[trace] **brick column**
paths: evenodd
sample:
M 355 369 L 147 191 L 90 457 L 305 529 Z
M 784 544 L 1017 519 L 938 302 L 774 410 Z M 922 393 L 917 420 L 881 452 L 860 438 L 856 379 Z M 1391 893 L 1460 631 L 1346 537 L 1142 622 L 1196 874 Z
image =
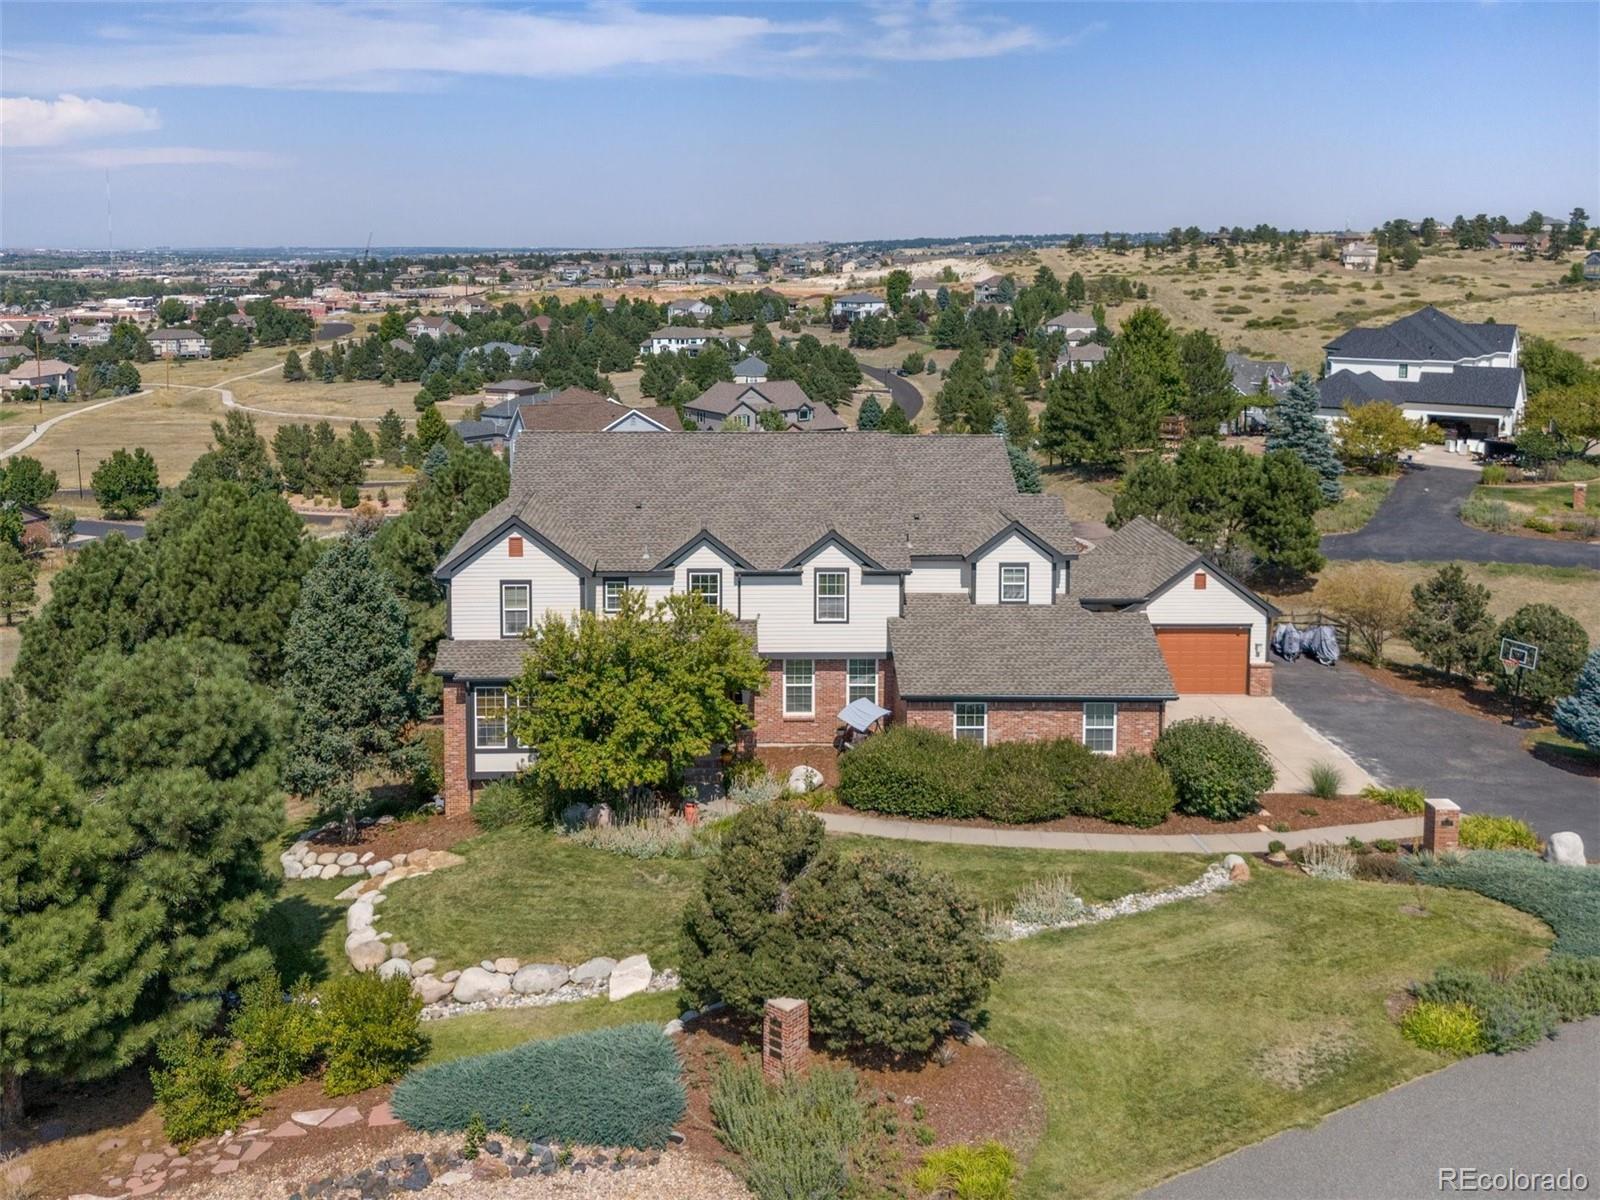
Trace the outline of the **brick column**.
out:
M 1423 849 L 1436 854 L 1456 851 L 1458 845 L 1461 810 L 1455 802 L 1447 799 L 1426 799 L 1425 804 L 1423 842 Z
M 443 728 L 443 790 L 446 814 L 452 816 L 466 814 L 471 808 L 471 796 L 467 763 L 468 713 L 467 690 L 465 684 L 452 681 L 444 684 L 442 702 Z
M 1251 663 L 1248 667 L 1247 692 L 1250 696 L 1269 696 L 1273 694 L 1273 666 L 1269 663 Z
M 804 1074 L 808 1068 L 809 1048 L 809 1007 L 807 1001 L 790 998 L 775 998 L 767 1001 L 764 1007 L 762 1060 L 764 1077 L 771 1083 L 779 1083 L 788 1073 Z

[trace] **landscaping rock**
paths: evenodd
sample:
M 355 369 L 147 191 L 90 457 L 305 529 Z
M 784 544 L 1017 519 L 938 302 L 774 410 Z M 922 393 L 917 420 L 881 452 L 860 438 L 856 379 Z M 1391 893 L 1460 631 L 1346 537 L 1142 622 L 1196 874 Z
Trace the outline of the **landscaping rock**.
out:
M 802 764 L 793 768 L 789 774 L 787 783 L 789 791 L 803 794 L 814 790 L 822 785 L 823 777 L 819 771 L 812 767 Z
M 358 1123 L 362 1120 L 362 1114 L 356 1106 L 347 1106 L 336 1111 L 321 1124 L 318 1128 L 327 1129 L 339 1128 Z
M 407 865 L 408 855 L 404 852 L 400 852 L 392 855 L 390 860 L 394 867 L 401 867 Z
M 334 1108 L 323 1108 L 321 1109 L 297 1111 L 291 1114 L 292 1119 L 299 1124 L 310 1127 L 319 1127 L 338 1110 Z
M 1222 866 L 1228 871 L 1230 882 L 1241 882 L 1248 881 L 1250 877 L 1250 870 L 1248 864 L 1244 858 L 1237 854 L 1229 854 L 1223 860 Z
M 511 991 L 511 979 L 503 974 L 477 967 L 470 967 L 465 970 L 455 982 L 451 998 L 460 1003 L 469 1003 L 505 995 Z
M 500 957 L 493 960 L 492 969 L 502 974 L 514 975 L 520 967 L 520 960 L 514 957 Z
M 369 1127 L 386 1127 L 400 1124 L 399 1118 L 394 1115 L 389 1102 L 385 1101 L 375 1106 L 368 1114 L 367 1123 Z
M 366 866 L 366 871 L 369 876 L 374 877 L 386 874 L 393 870 L 394 864 L 389 860 L 381 860 L 370 863 Z
M 368 851 L 360 855 L 359 859 L 357 860 L 360 865 L 366 865 L 370 863 L 375 859 L 375 852 Z
M 284 874 L 286 879 L 297 879 L 301 877 L 303 870 L 301 863 L 297 860 L 292 860 L 284 863 Z
M 366 873 L 365 868 L 354 864 L 339 868 L 338 875 L 345 877 L 366 877 Z
M 412 962 L 412 972 L 415 977 L 432 973 L 437 965 L 436 960 L 432 957 L 425 957 Z
M 367 931 L 362 935 L 352 934 L 345 946 L 346 953 L 353 967 L 358 971 L 370 971 L 385 963 L 388 958 L 388 950 L 383 942 Z
M 1570 830 L 1551 834 L 1543 852 L 1545 861 L 1564 866 L 1583 867 L 1587 865 L 1584 846 L 1580 835 Z
M 562 810 L 560 819 L 563 825 L 570 829 L 576 829 L 589 825 L 590 806 L 582 803 L 572 803 Z
M 512 990 L 519 994 L 532 994 L 552 991 L 567 983 L 569 976 L 566 967 L 550 964 L 529 964 L 515 971 L 512 980 Z
M 684 1034 L 684 1023 L 679 1019 L 673 1019 L 664 1026 L 664 1033 L 668 1036 L 674 1036 Z
M 337 893 L 335 899 L 342 901 L 349 901 L 357 899 L 362 893 L 363 888 L 369 881 L 364 880 L 347 887 Z
M 455 981 L 442 980 L 428 974 L 412 978 L 412 992 L 421 997 L 425 1004 L 436 1004 L 451 994 Z
M 345 852 L 337 855 L 335 862 L 341 867 L 345 867 L 357 864 L 358 856 L 353 852 Z
M 571 977 L 573 982 L 581 985 L 603 983 L 608 979 L 616 966 L 616 960 L 606 957 L 594 957 L 572 970 Z
M 441 977 L 442 981 L 449 983 L 455 982 L 459 977 L 461 973 L 459 970 L 453 970 L 445 973 Z
M 316 862 L 320 865 L 330 865 L 335 864 L 338 857 L 337 853 L 329 852 L 323 852 L 316 855 Z
M 380 978 L 386 979 L 411 977 L 411 962 L 403 957 L 392 957 L 378 965 L 377 972 Z
M 267 1136 L 275 1139 L 300 1137 L 305 1135 L 305 1130 L 291 1121 L 286 1121 L 270 1132 Z
M 645 991 L 648 987 L 654 974 L 647 956 L 642 954 L 628 957 L 618 962 L 610 974 L 608 984 L 608 995 L 610 1000 L 615 1001 Z

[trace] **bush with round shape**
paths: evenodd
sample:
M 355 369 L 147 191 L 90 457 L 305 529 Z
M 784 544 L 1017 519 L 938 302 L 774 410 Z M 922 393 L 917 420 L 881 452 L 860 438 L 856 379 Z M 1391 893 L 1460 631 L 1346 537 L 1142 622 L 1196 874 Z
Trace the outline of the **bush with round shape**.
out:
M 1260 795 L 1272 786 L 1276 774 L 1262 745 L 1248 734 L 1226 723 L 1205 719 L 1189 719 L 1170 724 L 1155 743 L 1154 756 L 1170 775 L 1176 792 L 1178 811 L 1219 821 L 1234 821 L 1257 810 Z
M 974 804 L 977 814 L 991 820 L 1012 824 L 1034 823 L 1053 819 L 1063 814 L 1062 798 L 1055 787 L 1052 743 L 1034 742 L 1003 742 L 984 748 L 976 755 L 977 769 L 974 773 Z
M 1538 836 L 1526 822 L 1508 816 L 1474 813 L 1462 816 L 1459 828 L 1459 845 L 1465 849 L 1496 850 L 1539 850 Z
M 845 805 L 861 810 L 910 817 L 970 817 L 978 814 L 974 782 L 983 748 L 930 730 L 902 726 L 879 733 L 840 758 L 839 797 Z
M 1574 618 L 1550 604 L 1530 604 L 1521 608 L 1501 623 L 1494 641 L 1490 660 L 1484 664 L 1485 671 L 1491 674 L 1497 692 L 1506 696 L 1516 691 L 1522 702 L 1536 708 L 1543 708 L 1572 693 L 1590 648 L 1587 632 Z M 1498 660 L 1501 638 L 1531 643 L 1539 648 L 1537 667 L 1532 670 L 1518 672 L 1515 679 L 1503 669 Z
M 256 1109 L 241 1092 L 234 1070 L 230 1067 L 226 1040 L 206 1037 L 192 1030 L 161 1045 L 158 1050 L 160 1066 L 151 1072 L 151 1079 L 166 1138 L 182 1150 L 195 1142 L 233 1127 Z
M 237 1043 L 239 1055 L 238 1079 L 258 1097 L 285 1088 L 303 1079 L 316 1059 L 321 1045 L 319 1013 L 303 983 L 287 996 L 275 975 L 267 975 L 247 983 L 241 987 L 241 1005 L 230 1021 L 229 1032 Z
M 1149 828 L 1159 825 L 1168 818 L 1178 800 L 1171 776 L 1154 758 L 1141 754 L 1131 753 L 1100 760 L 1090 791 L 1093 798 L 1085 814 L 1116 823 L 1142 828 Z
M 1465 1002 L 1443 1003 L 1420 1000 L 1402 1019 L 1401 1030 L 1403 1036 L 1419 1048 L 1454 1057 L 1463 1057 L 1482 1053 L 1488 1048 L 1482 1021 L 1475 1010 Z
M 359 973 L 335 979 L 323 987 L 320 997 L 321 1038 L 327 1050 L 324 1090 L 328 1096 L 346 1095 L 395 1080 L 424 1055 L 430 1042 L 418 1024 L 422 1000 L 411 991 L 409 977 L 382 978 L 375 973 Z

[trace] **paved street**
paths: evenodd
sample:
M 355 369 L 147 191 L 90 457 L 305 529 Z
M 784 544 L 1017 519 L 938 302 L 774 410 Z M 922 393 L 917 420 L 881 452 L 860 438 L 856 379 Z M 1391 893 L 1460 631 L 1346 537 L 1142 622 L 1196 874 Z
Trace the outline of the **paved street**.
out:
M 1305 657 L 1292 664 L 1277 660 L 1273 690 L 1293 711 L 1343 749 L 1383 784 L 1420 787 L 1430 796 L 1454 799 L 1468 812 L 1485 811 L 1521 817 L 1544 835 L 1563 830 L 1576 830 L 1590 849 L 1600 847 L 1600 781 L 1541 761 L 1520 747 L 1525 732 L 1482 717 L 1459 713 L 1397 693 L 1345 666 L 1324 667 Z
M 908 380 L 890 369 L 862 365 L 862 373 L 883 384 L 889 389 L 892 399 L 897 402 L 909 420 L 915 421 L 923 406 L 923 399 L 920 391 Z
M 1441 1186 L 1440 1169 L 1584 1173 L 1588 1187 L 1569 1191 L 1479 1187 L 1476 1194 L 1595 1195 L 1600 1183 L 1600 1019 L 1562 1027 L 1557 1038 L 1526 1052 L 1504 1056 L 1481 1055 L 1333 1114 L 1312 1130 L 1291 1130 L 1145 1192 L 1149 1200 L 1431 1200 L 1453 1193 L 1448 1184 Z

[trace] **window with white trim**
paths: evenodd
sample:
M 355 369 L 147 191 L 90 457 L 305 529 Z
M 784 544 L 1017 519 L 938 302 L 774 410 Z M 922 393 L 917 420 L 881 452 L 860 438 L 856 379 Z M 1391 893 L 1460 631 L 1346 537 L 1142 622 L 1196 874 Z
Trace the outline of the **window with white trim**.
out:
M 503 583 L 501 587 L 502 636 L 507 637 L 520 636 L 529 625 L 531 612 L 531 586 L 526 583 Z
M 1117 706 L 1116 702 L 1085 702 L 1083 716 L 1084 746 L 1097 753 L 1114 754 L 1116 750 Z
M 712 608 L 721 608 L 721 570 L 714 571 L 689 571 L 687 578 L 688 592 L 700 595 Z
M 981 744 L 987 744 L 987 702 L 959 702 L 954 703 L 954 737 L 958 740 L 976 741 Z
M 509 708 L 507 690 L 503 687 L 480 687 L 473 690 L 474 710 L 475 744 L 478 749 L 506 749 L 509 743 Z
M 603 580 L 602 589 L 602 608 L 604 613 L 613 614 L 620 611 L 623 595 L 627 589 L 627 581 L 623 578 L 608 578 Z
M 814 712 L 814 661 L 807 659 L 787 659 L 784 663 L 784 716 L 811 716 Z
M 843 570 L 817 570 L 814 576 L 815 604 L 815 622 L 844 622 L 848 620 L 848 572 Z
M 1000 564 L 999 598 L 1001 603 L 1028 603 L 1029 568 L 1027 564 Z
M 847 659 L 847 703 L 862 698 L 878 704 L 878 659 Z
M 1398 365 L 1398 378 L 1403 380 L 1408 378 L 1409 372 L 1409 365 L 1404 363 Z

